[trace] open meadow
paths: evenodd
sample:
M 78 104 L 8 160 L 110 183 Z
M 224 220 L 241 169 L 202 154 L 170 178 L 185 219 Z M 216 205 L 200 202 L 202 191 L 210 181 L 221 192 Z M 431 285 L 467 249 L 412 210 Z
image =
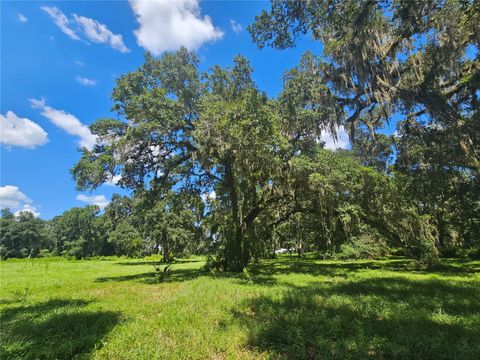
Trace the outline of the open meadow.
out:
M 155 269 L 155 259 L 128 259 L 116 258 L 82 261 L 70 261 L 59 259 L 8 260 L 1 263 L 1 359 L 306 359 L 478 359 L 480 355 L 480 261 L 444 260 L 436 271 L 417 270 L 409 260 L 395 258 L 379 261 L 324 261 L 283 256 L 278 259 L 251 265 L 241 274 L 204 271 L 204 258 L 198 257 L 176 261 L 165 279 Z

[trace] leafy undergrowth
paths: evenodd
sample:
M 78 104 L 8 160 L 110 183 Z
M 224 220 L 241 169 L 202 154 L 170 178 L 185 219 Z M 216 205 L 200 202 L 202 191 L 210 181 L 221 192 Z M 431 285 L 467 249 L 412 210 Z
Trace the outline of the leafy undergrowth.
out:
M 155 269 L 155 259 L 128 260 L 115 258 L 84 261 L 68 261 L 56 259 L 14 260 L 1 263 L 1 359 L 314 359 L 480 359 L 480 261 L 444 260 L 435 271 L 418 270 L 410 261 L 399 258 L 380 261 L 356 261 L 352 262 L 301 260 L 287 256 L 253 265 L 242 274 L 214 273 L 203 270 L 204 260 L 200 258 L 185 259 L 172 265 L 167 277 Z

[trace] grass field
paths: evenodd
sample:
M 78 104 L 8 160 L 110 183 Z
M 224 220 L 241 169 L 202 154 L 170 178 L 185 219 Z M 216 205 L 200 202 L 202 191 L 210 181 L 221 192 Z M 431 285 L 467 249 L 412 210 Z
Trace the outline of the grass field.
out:
M 10 260 L 1 263 L 1 359 L 278 359 L 480 359 L 480 261 L 445 260 L 437 271 L 417 271 L 409 261 L 402 259 L 348 262 L 305 260 L 285 257 L 252 265 L 243 275 L 205 272 L 202 258 L 194 258 L 174 263 L 168 282 L 160 282 L 150 259 L 132 260 L 111 258 L 107 260 L 69 261 L 58 259 Z

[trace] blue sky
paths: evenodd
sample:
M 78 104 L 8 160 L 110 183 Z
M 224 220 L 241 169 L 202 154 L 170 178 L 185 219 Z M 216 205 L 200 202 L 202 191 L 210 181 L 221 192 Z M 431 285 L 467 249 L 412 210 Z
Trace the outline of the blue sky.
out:
M 86 127 L 98 118 L 110 116 L 111 101 L 110 96 L 116 77 L 136 69 L 142 62 L 146 48 L 159 55 L 165 50 L 172 50 L 184 45 L 197 51 L 201 60 L 200 67 L 204 71 L 214 64 L 229 65 L 235 55 L 241 54 L 250 59 L 258 86 L 272 96 L 276 96 L 281 89 L 283 72 L 296 65 L 302 53 L 309 49 L 318 53 L 321 47 L 307 38 L 301 40 L 296 48 L 287 50 L 257 49 L 245 29 L 262 10 L 269 7 L 269 2 L 241 1 L 212 1 L 183 0 L 159 3 L 153 2 L 101 1 L 23 2 L 17 1 L 1 2 L 1 111 L 2 119 L 1 172 L 1 205 L 15 211 L 26 209 L 39 214 L 41 218 L 49 219 L 72 207 L 94 203 L 104 206 L 115 192 L 125 192 L 113 185 L 103 185 L 93 192 L 78 193 L 69 170 L 80 157 L 78 144 L 87 145 L 92 140 Z

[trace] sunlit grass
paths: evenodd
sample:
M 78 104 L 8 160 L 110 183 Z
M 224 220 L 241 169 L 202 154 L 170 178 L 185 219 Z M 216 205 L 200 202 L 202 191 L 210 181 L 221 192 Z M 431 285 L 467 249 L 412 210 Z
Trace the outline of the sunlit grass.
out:
M 153 265 L 155 259 L 130 260 L 114 258 L 106 260 L 70 261 L 59 259 L 9 260 L 1 263 L 2 359 L 63 359 L 82 358 L 105 359 L 242 359 L 256 358 L 320 359 L 480 359 L 480 261 L 445 260 L 436 271 L 422 271 L 404 259 L 347 262 L 300 260 L 286 256 L 278 260 L 269 260 L 252 266 L 242 274 L 215 273 L 203 271 L 203 258 L 192 258 L 174 264 L 166 282 L 162 282 Z

